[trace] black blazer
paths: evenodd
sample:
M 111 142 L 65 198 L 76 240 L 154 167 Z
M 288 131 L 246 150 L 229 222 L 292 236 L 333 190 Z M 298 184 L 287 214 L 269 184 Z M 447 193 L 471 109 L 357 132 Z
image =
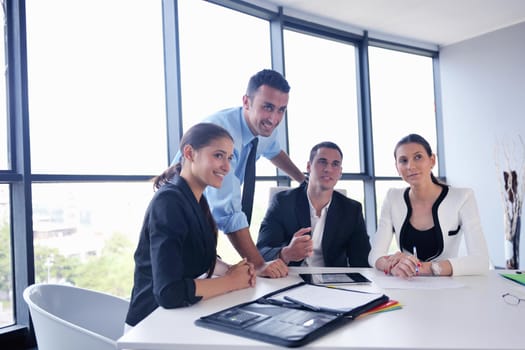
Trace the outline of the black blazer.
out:
M 217 238 L 204 213 L 187 183 L 182 177 L 176 176 L 172 181 L 163 185 L 154 195 L 147 209 L 140 234 L 139 242 L 134 255 L 135 264 L 134 283 L 126 323 L 134 326 L 159 306 L 170 308 L 189 306 L 199 301 L 203 298 L 195 295 L 195 279 L 208 271 L 216 259 L 216 250 Z M 201 201 L 206 201 L 206 197 L 202 196 Z
M 326 267 L 369 267 L 368 260 L 368 255 L 371 248 L 360 203 L 345 196 L 335 190 L 328 210 L 322 242 L 322 248 Z M 257 247 L 266 261 L 270 261 L 278 258 L 280 250 L 290 242 L 295 232 L 301 228 L 311 227 L 310 210 L 306 190 L 308 185 L 304 183 L 297 188 L 277 193 L 273 198 L 261 224 L 257 243 Z M 289 266 L 299 266 L 303 261 L 289 262 Z

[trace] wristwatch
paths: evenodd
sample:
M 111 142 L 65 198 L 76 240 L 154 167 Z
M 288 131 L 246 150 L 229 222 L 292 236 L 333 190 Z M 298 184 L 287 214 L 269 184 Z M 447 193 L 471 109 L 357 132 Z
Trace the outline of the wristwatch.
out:
M 432 275 L 435 276 L 440 276 L 442 271 L 442 269 L 438 262 L 435 262 L 435 261 L 431 263 L 431 267 Z

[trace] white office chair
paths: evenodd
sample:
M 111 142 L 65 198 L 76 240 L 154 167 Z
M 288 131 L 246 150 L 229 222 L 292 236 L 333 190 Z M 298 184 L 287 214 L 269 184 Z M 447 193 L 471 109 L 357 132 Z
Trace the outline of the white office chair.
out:
M 125 318 L 129 305 L 128 301 L 108 294 L 70 286 L 54 284 L 36 284 L 28 287 L 24 290 L 23 297 L 29 308 L 34 327 L 38 350 L 109 350 L 117 349 L 116 340 L 123 335 Z

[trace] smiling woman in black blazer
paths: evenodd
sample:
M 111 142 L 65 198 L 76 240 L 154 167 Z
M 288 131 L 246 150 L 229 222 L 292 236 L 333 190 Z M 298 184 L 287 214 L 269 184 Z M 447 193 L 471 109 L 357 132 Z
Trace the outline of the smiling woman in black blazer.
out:
M 202 192 L 207 186 L 220 187 L 223 179 L 230 169 L 230 162 L 233 150 L 233 141 L 229 133 L 220 126 L 210 123 L 200 123 L 187 130 L 180 143 L 182 156 L 181 162 L 169 168 L 161 175 L 155 179 L 156 192 L 147 209 L 134 258 L 135 262 L 134 285 L 126 321 L 127 328 L 134 326 L 159 306 L 170 308 L 188 306 L 207 298 L 255 285 L 255 271 L 253 265 L 244 260 L 235 265 L 231 266 L 217 258 L 216 250 L 217 238 L 217 227 L 210 212 L 207 201 Z

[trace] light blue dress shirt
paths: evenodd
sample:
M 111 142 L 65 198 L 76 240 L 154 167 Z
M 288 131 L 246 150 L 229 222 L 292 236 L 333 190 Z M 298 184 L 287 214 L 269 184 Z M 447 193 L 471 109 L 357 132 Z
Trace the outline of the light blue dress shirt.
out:
M 254 137 L 245 120 L 242 111 L 242 107 L 236 107 L 220 111 L 210 116 L 202 121 L 216 123 L 229 131 L 234 141 L 233 157 L 230 171 L 224 179 L 221 187 L 218 189 L 208 186 L 204 193 L 208 201 L 213 216 L 220 230 L 226 233 L 230 233 L 245 228 L 249 226 L 246 216 L 242 211 L 241 206 L 241 185 L 244 180 L 245 170 L 247 159 L 250 149 L 250 143 Z M 270 137 L 265 137 L 259 136 L 259 141 L 256 156 L 256 160 L 263 156 L 268 159 L 272 159 L 280 153 L 281 149 L 278 139 L 278 131 L 276 128 Z M 179 161 L 181 155 L 178 151 L 172 163 L 172 165 Z

